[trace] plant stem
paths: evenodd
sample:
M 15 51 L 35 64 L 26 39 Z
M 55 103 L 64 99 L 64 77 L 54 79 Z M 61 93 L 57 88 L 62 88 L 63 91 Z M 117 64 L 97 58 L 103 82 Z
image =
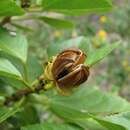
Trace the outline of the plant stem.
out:
M 8 97 L 7 96 L 4 102 L 4 105 L 9 106 L 13 104 L 11 103 L 13 103 L 20 100 L 22 98 L 29 95 L 29 94 L 38 93 L 42 90 L 46 91 L 47 90 L 45 86 L 47 85 L 46 81 L 42 79 L 38 79 L 40 80 L 37 80 L 33 83 L 32 88 L 34 89 L 28 88 L 26 88 L 19 90 L 15 93 Z

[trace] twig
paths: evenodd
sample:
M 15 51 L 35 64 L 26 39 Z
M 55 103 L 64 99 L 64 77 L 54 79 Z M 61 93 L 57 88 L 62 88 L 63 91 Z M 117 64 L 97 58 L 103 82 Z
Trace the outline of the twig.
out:
M 15 93 L 8 97 L 7 96 L 4 102 L 4 105 L 7 106 L 11 106 L 14 102 L 18 101 L 25 96 L 27 96 L 34 93 L 38 93 L 42 90 L 46 90 L 45 86 L 46 84 L 46 82 L 45 81 L 40 79 L 38 84 L 37 85 L 37 86 L 34 85 L 31 87 L 35 86 L 34 89 L 28 88 L 23 89 L 19 90 Z

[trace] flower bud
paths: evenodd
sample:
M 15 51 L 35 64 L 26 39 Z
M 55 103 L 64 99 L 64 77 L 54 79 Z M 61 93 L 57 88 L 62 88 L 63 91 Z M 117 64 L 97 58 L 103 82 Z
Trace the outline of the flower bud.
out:
M 57 57 L 56 57 L 54 62 L 52 66 L 52 75 L 54 80 L 59 88 L 63 90 L 71 89 L 72 88 L 79 85 L 87 80 L 89 75 L 89 68 L 84 65 L 83 64 L 86 58 L 86 56 L 81 50 L 77 49 L 68 49 L 64 51 L 57 55 Z

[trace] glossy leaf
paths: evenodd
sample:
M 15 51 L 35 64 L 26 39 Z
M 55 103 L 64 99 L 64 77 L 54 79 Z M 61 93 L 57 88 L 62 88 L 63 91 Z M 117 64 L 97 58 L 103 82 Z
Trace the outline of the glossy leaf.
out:
M 73 27 L 73 23 L 69 21 L 60 19 L 52 18 L 53 17 L 48 17 L 42 16 L 44 17 L 38 17 L 38 19 L 43 21 L 49 25 L 56 28 L 61 29 L 65 29 L 72 28 Z
M 27 69 L 26 76 L 27 74 L 28 83 L 30 83 L 30 84 L 36 79 L 43 73 L 43 68 L 42 64 L 40 64 L 36 56 L 31 55 L 27 56 L 29 57 L 26 64 Z M 24 76 L 24 68 L 22 64 L 18 59 L 11 56 L 7 54 L 2 52 L 1 54 L 0 52 L 0 57 L 3 57 L 7 59 L 18 69 L 22 76 L 23 78 Z M 16 79 L 17 80 L 10 78 L 11 79 L 7 78 L 3 77 L 5 78 L 2 78 L 4 81 L 12 86 L 17 89 L 22 88 L 25 86 L 26 87 L 27 87 L 27 83 L 25 81 Z
M 130 104 L 122 98 L 104 93 L 97 89 L 92 87 L 86 86 L 85 84 L 81 86 L 80 86 L 79 90 L 76 90 L 72 95 L 68 96 L 56 96 L 52 98 L 51 99 L 51 109 L 58 115 L 65 118 L 70 119 L 83 119 L 91 116 L 89 115 L 90 113 L 95 115 L 106 114 L 110 114 L 115 113 L 122 112 L 130 110 Z
M 7 77 L 3 76 L 5 77 L 1 77 L 2 79 L 5 83 L 10 85 L 10 86 L 15 88 L 16 89 L 20 89 L 24 87 L 27 87 L 27 83 L 23 80 L 23 78 L 19 78 Z M 12 55 L 8 55 L 8 54 L 1 51 L 0 53 L 0 57 L 1 57 L 8 60 L 9 61 L 14 65 L 12 66 L 16 66 L 14 67 L 19 71 L 22 76 L 23 77 L 24 77 L 24 74 L 23 65 L 19 59 L 11 56 Z
M 106 11 L 110 10 L 112 7 L 111 1 L 105 0 L 92 0 L 94 1 L 88 0 L 66 0 L 68 1 L 64 0 L 43 0 L 43 6 L 44 10 L 50 11 L 54 11 L 56 12 L 68 14 L 73 15 L 78 15 L 91 12 Z
M 95 120 L 96 120 L 102 125 L 108 129 L 111 130 L 117 129 L 118 130 L 130 130 L 130 112 L 124 112 L 126 113 L 122 113 L 109 116 L 102 118 L 95 118 Z
M 82 119 L 71 121 L 74 123 L 78 125 L 84 129 L 87 130 L 85 129 L 90 130 L 109 130 L 106 128 L 98 122 L 95 120 L 91 118 L 87 118 L 89 119 Z
M 13 56 L 18 58 L 19 59 L 24 63 L 26 62 L 27 58 L 27 54 L 28 46 L 26 38 L 21 34 L 20 33 L 16 33 L 16 35 L 12 34 L 14 35 L 12 35 L 4 29 L 2 28 L 0 28 L 0 49 L 3 49 L 1 50 Z
M 0 16 L 11 16 L 20 15 L 24 14 L 24 10 L 17 5 L 16 4 L 14 1 L 10 0 L 0 0 Z
M 107 44 L 105 45 L 101 48 L 94 51 L 95 50 L 90 51 L 88 54 L 88 58 L 86 59 L 86 63 L 84 63 L 88 66 L 91 66 L 95 64 L 101 60 L 110 53 L 116 48 L 119 46 L 119 43 L 116 43 L 112 44 Z
M 23 79 L 23 77 L 21 73 L 14 65 L 13 63 L 8 60 L 4 58 L 0 58 L 0 75 L 2 80 L 7 84 L 8 84 L 17 89 L 25 87 L 25 86 L 28 87 L 28 85 Z
M 22 79 L 20 72 L 13 66 L 11 62 L 6 59 L 2 58 L 0 58 L 0 76 L 3 76 L 17 79 Z
M 44 123 L 42 124 L 38 124 L 27 126 L 21 128 L 21 130 L 82 130 L 84 129 L 74 126 L 73 126 L 66 124 L 60 124 L 48 123 Z

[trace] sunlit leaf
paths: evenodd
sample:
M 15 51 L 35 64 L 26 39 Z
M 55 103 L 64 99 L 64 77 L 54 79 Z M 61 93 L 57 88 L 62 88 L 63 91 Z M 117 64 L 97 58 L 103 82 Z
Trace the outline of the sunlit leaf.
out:
M 101 11 L 101 12 L 110 10 L 112 7 L 111 1 L 105 0 L 92 0 L 94 1 L 88 0 L 66 0 L 68 1 L 64 0 L 43 0 L 43 9 L 49 11 L 53 11 L 66 14 L 73 15 L 78 15 L 91 12 L 96 12 Z
M 0 0 L 0 16 L 11 16 L 20 15 L 24 14 L 24 10 L 17 5 L 14 1 L 10 0 Z
M 78 90 L 71 95 L 69 96 L 58 96 L 51 98 L 51 109 L 58 115 L 65 118 L 70 119 L 83 119 L 89 117 L 90 117 L 90 113 L 95 115 L 106 114 L 110 114 L 115 113 L 122 112 L 130 110 L 130 104 L 122 98 L 104 93 L 97 89 L 89 86 L 87 86 L 84 84 L 85 85 L 81 85 Z
M 43 17 L 38 17 L 38 19 L 43 21 L 49 25 L 56 28 L 61 29 L 65 29 L 72 28 L 73 27 L 73 23 L 69 21 L 60 19 L 56 19 L 56 18 L 41 16 Z
M 11 62 L 6 59 L 2 58 L 0 58 L 0 76 L 2 76 L 9 77 L 17 79 L 22 79 L 20 72 L 13 66 Z
M 112 44 L 107 44 L 102 47 L 99 49 L 90 51 L 88 55 L 88 59 L 87 57 L 86 62 L 85 64 L 89 66 L 91 66 L 95 64 L 101 60 L 114 50 L 116 48 L 119 46 L 119 43 L 116 43 Z
M 126 113 L 122 113 L 109 116 L 101 118 L 95 118 L 95 120 L 96 120 L 102 125 L 108 129 L 111 130 L 117 129 L 118 130 L 130 130 L 130 112 L 124 112 Z
M 17 35 L 13 34 L 11 35 L 9 32 L 2 28 L 0 28 L 0 49 L 3 49 L 1 50 L 13 56 L 18 58 L 24 63 L 26 62 L 27 58 L 27 54 L 28 46 L 26 38 L 22 34 L 18 33 L 15 34 Z

